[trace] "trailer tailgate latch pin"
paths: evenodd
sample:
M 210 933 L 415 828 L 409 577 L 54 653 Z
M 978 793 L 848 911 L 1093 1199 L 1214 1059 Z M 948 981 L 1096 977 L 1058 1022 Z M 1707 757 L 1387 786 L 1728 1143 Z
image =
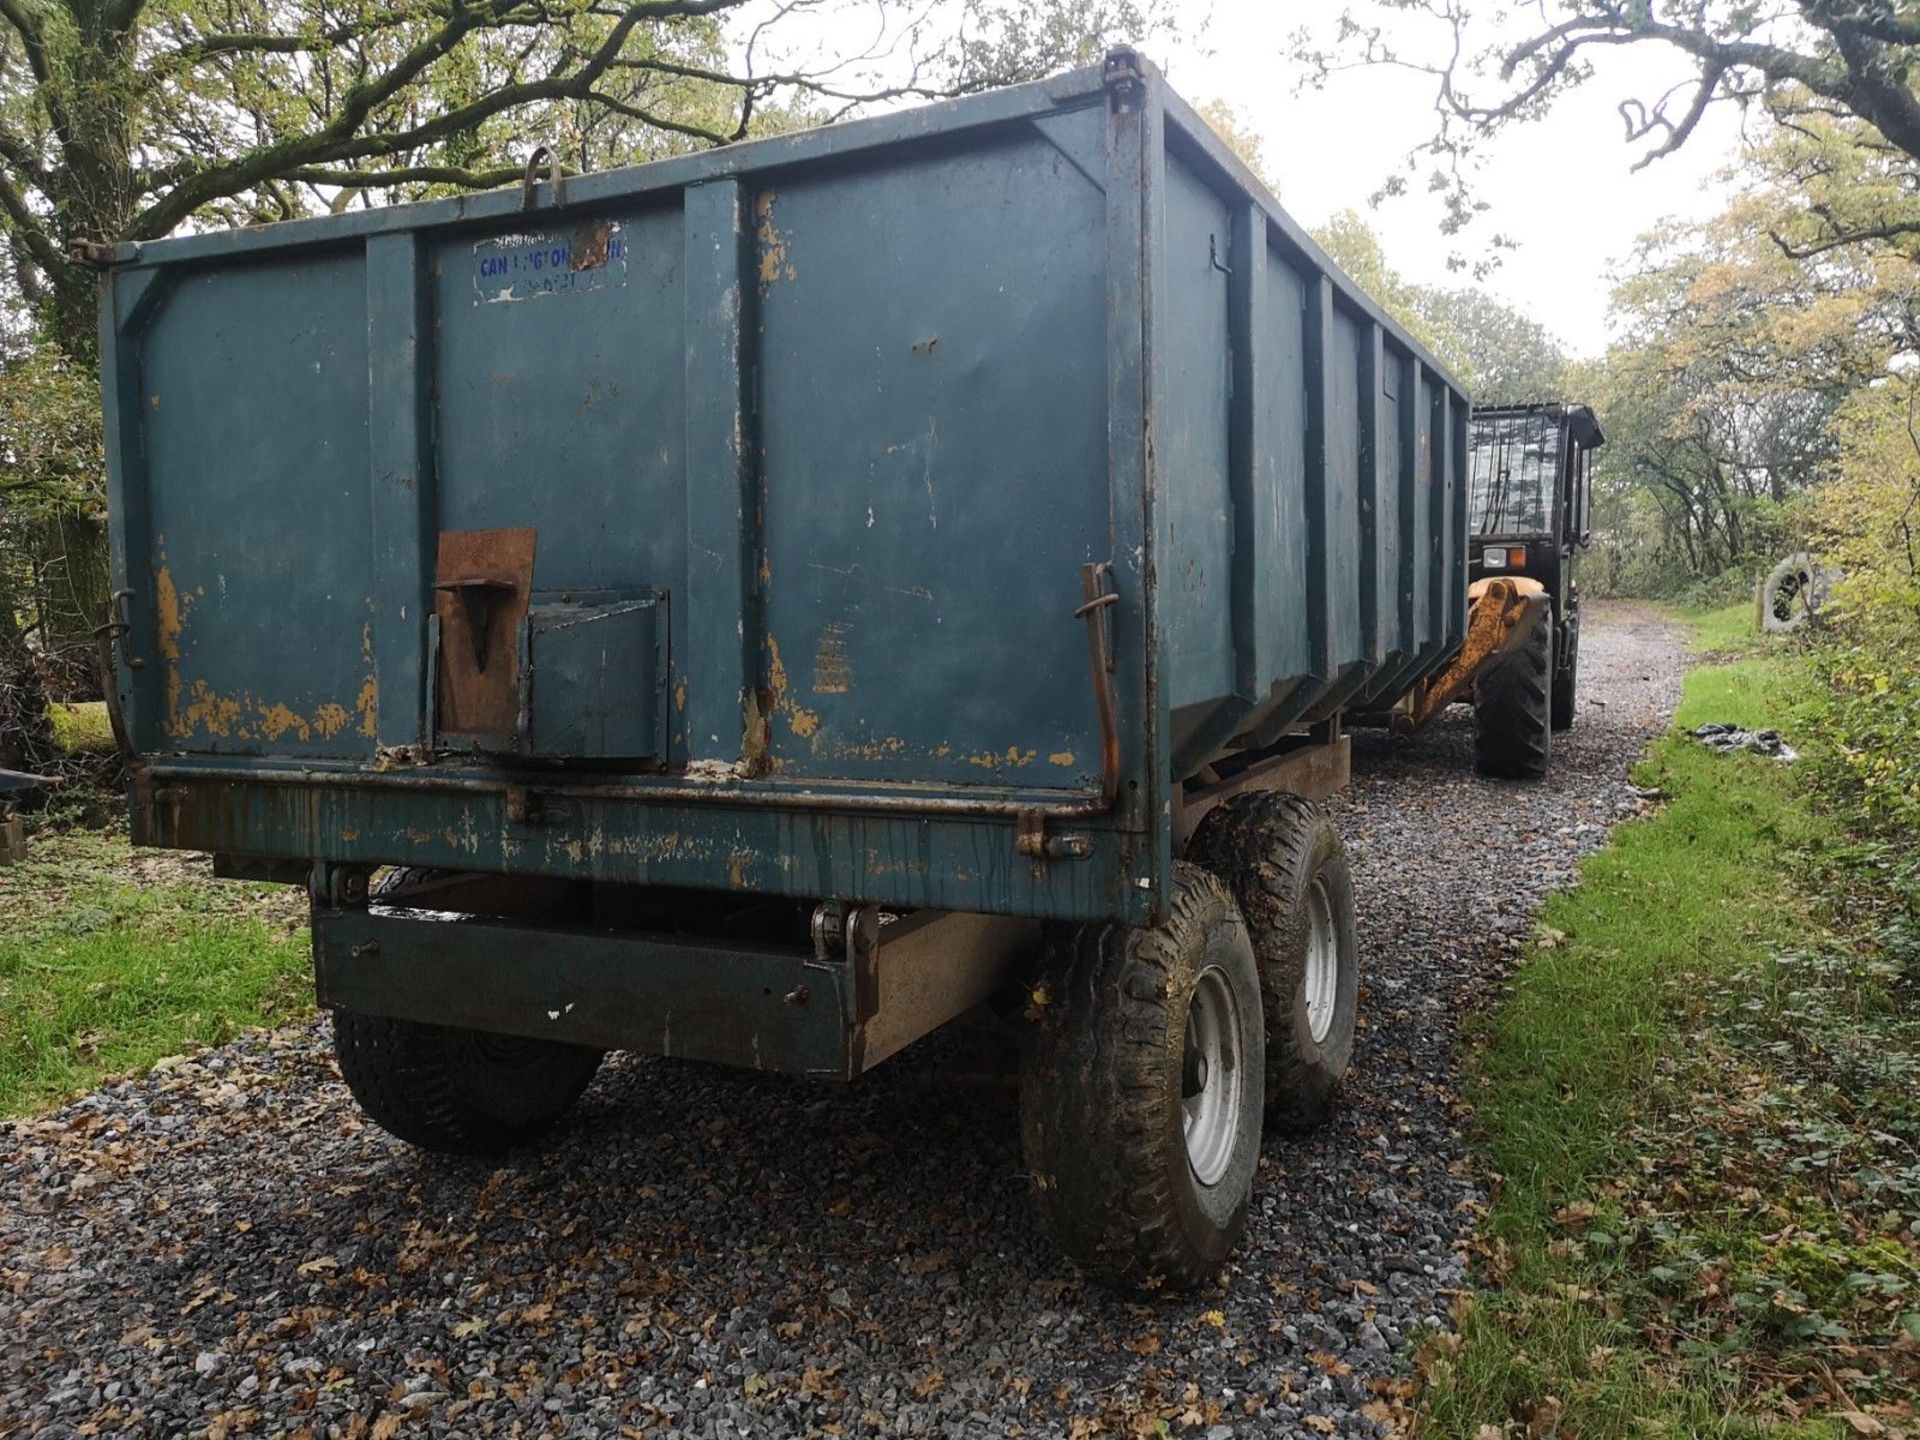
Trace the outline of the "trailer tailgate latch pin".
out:
M 1015 845 L 1016 852 L 1037 861 L 1054 860 L 1083 860 L 1092 855 L 1092 841 L 1087 835 L 1067 833 L 1048 836 L 1045 832 L 1045 817 L 1041 811 L 1029 809 L 1018 812 Z

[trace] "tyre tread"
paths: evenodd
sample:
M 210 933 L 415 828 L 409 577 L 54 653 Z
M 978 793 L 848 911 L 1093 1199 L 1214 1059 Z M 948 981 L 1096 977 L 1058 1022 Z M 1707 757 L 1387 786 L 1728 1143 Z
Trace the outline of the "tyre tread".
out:
M 1550 762 L 1552 723 L 1552 624 L 1543 615 L 1521 647 L 1513 652 L 1478 681 L 1475 703 L 1475 759 L 1478 772 L 1492 777 L 1534 779 L 1546 776 Z
M 1238 913 L 1224 886 L 1197 867 L 1180 863 L 1167 923 L 1151 930 L 1104 924 L 1081 926 L 1056 937 L 1054 966 L 1042 984 L 1052 992 L 1028 1042 L 1022 1088 L 1022 1139 L 1038 1208 L 1062 1248 L 1100 1282 L 1123 1288 L 1170 1291 L 1194 1288 L 1213 1279 L 1239 1228 L 1237 1220 L 1220 1254 L 1198 1254 L 1182 1228 L 1165 1161 L 1158 1078 L 1170 1037 L 1176 973 L 1208 927 Z
M 1305 895 L 1323 832 L 1331 832 L 1331 822 L 1317 804 L 1289 791 L 1248 791 L 1227 799 L 1205 818 L 1189 846 L 1188 857 L 1221 880 L 1236 898 L 1246 919 L 1261 968 L 1267 1068 L 1266 1103 L 1268 1126 L 1283 1131 L 1302 1131 L 1324 1123 L 1331 1115 L 1342 1074 L 1327 1074 L 1319 1056 L 1304 1051 L 1297 1043 L 1292 1012 L 1301 979 L 1295 927 L 1305 921 L 1293 913 L 1294 898 Z M 1343 856 L 1336 833 L 1330 848 Z

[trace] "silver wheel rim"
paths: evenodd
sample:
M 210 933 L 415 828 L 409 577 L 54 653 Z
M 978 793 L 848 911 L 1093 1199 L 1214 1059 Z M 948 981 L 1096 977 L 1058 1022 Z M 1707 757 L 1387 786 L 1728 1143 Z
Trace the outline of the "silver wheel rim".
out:
M 1316 877 L 1308 890 L 1309 933 L 1303 986 L 1307 1008 L 1309 1034 L 1316 1044 L 1323 1043 L 1331 1032 L 1338 1002 L 1339 976 L 1338 947 L 1331 902 L 1322 881 Z
M 1240 1010 L 1227 976 L 1218 966 L 1210 966 L 1198 976 L 1187 1013 L 1182 1073 L 1183 1132 L 1192 1172 L 1202 1186 L 1214 1186 L 1225 1176 L 1232 1162 L 1241 1127 L 1243 1099 Z

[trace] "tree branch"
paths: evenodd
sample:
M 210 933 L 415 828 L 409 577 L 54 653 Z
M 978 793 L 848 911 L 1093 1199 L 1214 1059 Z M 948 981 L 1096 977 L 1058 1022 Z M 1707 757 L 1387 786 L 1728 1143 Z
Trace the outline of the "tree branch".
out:
M 420 41 L 390 67 L 348 89 L 331 121 L 322 129 L 275 144 L 236 160 L 184 174 L 169 192 L 144 210 L 130 227 L 130 239 L 162 236 L 204 204 L 241 193 L 290 169 L 404 153 L 520 106 L 551 100 L 587 98 L 637 26 L 646 21 L 697 18 L 739 6 L 744 0 L 631 0 L 600 44 L 570 71 L 557 67 L 542 79 L 503 86 L 476 100 L 406 130 L 365 135 L 359 133 L 371 112 L 416 80 L 474 30 L 515 9 L 519 0 L 494 0 L 471 9 L 458 9 L 447 24 Z
M 68 264 L 51 235 L 6 174 L 0 172 L 0 212 L 8 222 L 7 229 L 16 237 L 35 263 L 50 279 L 57 280 L 65 275 Z
M 590 90 L 585 97 L 615 112 L 640 121 L 652 127 L 702 140 L 717 146 L 725 145 L 738 138 L 737 134 L 723 133 L 655 113 L 598 90 Z
M 17 0 L 0 0 L 0 19 L 4 19 L 19 35 L 31 70 L 38 84 L 45 85 L 52 76 L 42 29 L 38 20 Z
M 451 165 L 415 165 L 382 170 L 364 171 L 347 168 L 301 167 L 282 172 L 279 178 L 298 183 L 356 188 L 378 188 L 409 184 L 449 184 L 474 189 L 489 189 L 520 179 L 523 172 L 517 165 L 478 170 Z

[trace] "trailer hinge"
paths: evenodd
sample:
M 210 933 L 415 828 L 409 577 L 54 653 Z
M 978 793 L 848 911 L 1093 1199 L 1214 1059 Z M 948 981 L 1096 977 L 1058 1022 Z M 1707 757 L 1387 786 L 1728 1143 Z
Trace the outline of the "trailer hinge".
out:
M 1103 69 L 1103 82 L 1110 92 L 1110 107 L 1116 112 L 1124 113 L 1139 110 L 1143 104 L 1146 90 L 1146 74 L 1145 63 L 1138 51 L 1129 46 L 1121 45 L 1110 49 L 1105 58 Z
M 876 963 L 879 951 L 879 912 L 875 907 L 834 900 L 816 905 L 810 922 L 815 964 L 830 967 L 846 966 L 851 972 L 854 1020 L 862 1024 L 878 1012 L 879 995 Z M 806 1005 L 811 998 L 809 989 L 804 984 L 782 997 L 787 1004 Z

